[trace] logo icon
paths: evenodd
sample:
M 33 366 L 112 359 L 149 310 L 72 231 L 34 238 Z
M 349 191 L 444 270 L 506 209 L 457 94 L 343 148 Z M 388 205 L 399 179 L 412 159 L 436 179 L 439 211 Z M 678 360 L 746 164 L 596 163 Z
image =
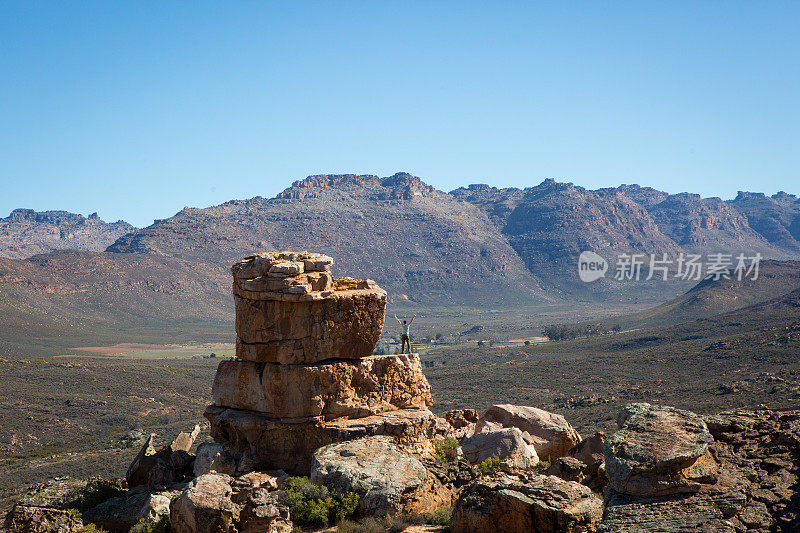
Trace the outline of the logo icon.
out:
M 601 256 L 592 251 L 583 251 L 580 255 L 578 261 L 578 273 L 581 280 L 587 283 L 593 282 L 604 277 L 608 269 L 608 262 Z

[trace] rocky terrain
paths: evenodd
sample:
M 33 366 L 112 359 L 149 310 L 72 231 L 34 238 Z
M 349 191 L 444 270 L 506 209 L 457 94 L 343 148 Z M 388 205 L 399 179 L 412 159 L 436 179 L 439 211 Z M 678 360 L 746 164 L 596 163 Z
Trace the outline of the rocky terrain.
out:
M 166 531 L 199 533 L 241 531 L 286 532 L 332 526 L 339 531 L 403 531 L 413 522 L 448 526 L 450 532 L 557 532 L 698 531 L 763 532 L 796 531 L 800 526 L 800 410 L 740 409 L 700 415 L 688 410 L 642 402 L 625 402 L 608 432 L 581 436 L 565 416 L 536 407 L 506 403 L 492 405 L 481 414 L 470 408 L 451 410 L 438 417 L 431 412 L 432 397 L 417 354 L 371 355 L 380 333 L 387 294 L 372 281 L 332 277 L 329 257 L 319 254 L 281 252 L 251 256 L 233 266 L 233 290 L 237 303 L 237 357 L 219 363 L 211 392 L 214 403 L 206 411 L 212 441 L 198 442 L 203 433 L 201 425 L 158 447 L 152 434 L 132 459 L 123 481 L 61 478 L 33 487 L 16 500 L 3 524 L 9 532 Z M 707 345 L 710 358 L 762 341 L 762 358 L 768 345 L 796 346 L 798 327 L 736 336 L 733 341 Z M 772 382 L 787 388 L 790 380 L 774 375 Z M 243 347 L 248 342 L 264 345 L 256 350 Z
M 52 211 L 38 212 L 28 209 L 15 209 L 7 218 L 0 218 L 0 257 L 22 259 L 35 255 L 63 249 L 94 251 L 102 251 L 122 236 L 136 230 L 133 226 L 121 220 L 113 223 L 103 222 L 95 212 L 87 218 L 81 215 L 64 211 Z

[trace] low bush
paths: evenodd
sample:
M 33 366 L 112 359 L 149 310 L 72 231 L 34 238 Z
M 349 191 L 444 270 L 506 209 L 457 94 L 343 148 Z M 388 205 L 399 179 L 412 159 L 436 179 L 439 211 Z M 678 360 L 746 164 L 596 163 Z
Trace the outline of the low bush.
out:
M 331 493 L 326 487 L 313 484 L 307 477 L 290 477 L 280 494 L 280 502 L 289 507 L 292 520 L 299 524 L 323 526 L 339 522 L 354 515 L 360 500 L 359 496 L 353 492 Z
M 499 457 L 495 456 L 487 458 L 481 462 L 477 465 L 480 473 L 483 475 L 488 475 L 496 473 L 500 471 L 501 463 Z
M 458 457 L 459 442 L 454 437 L 448 437 L 442 440 L 434 440 L 435 452 L 435 459 L 439 462 L 449 462 L 456 461 Z

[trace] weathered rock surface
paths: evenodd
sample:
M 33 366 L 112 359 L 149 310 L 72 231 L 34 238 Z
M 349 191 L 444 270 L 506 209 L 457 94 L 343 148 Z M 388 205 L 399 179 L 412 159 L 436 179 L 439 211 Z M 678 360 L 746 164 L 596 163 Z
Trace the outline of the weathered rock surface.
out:
M 596 530 L 602 516 L 602 501 L 585 486 L 575 482 L 567 482 L 553 476 L 534 475 L 523 481 L 505 476 L 494 479 L 479 480 L 464 489 L 455 504 L 451 527 L 452 533 L 481 533 L 486 532 L 523 533 L 590 532 Z
M 548 475 L 555 476 L 566 481 L 574 481 L 584 483 L 586 476 L 587 465 L 578 459 L 568 456 L 555 459 L 548 468 L 543 471 L 543 474 Z
M 373 356 L 351 361 L 347 360 L 327 361 L 309 365 L 290 365 L 233 360 L 220 362 L 212 389 L 214 405 L 256 411 L 277 418 L 301 418 L 320 417 L 331 419 L 346 417 L 357 418 L 400 409 L 426 407 L 432 404 L 429 385 L 422 371 L 418 355 L 413 354 Z
M 28 506 L 17 504 L 6 516 L 3 526 L 10 533 L 72 533 L 83 527 L 83 523 L 79 517 L 67 511 L 52 508 Z
M 150 523 L 155 523 L 163 516 L 170 516 L 170 502 L 180 494 L 180 490 L 167 490 L 156 492 L 151 492 L 142 486 L 131 490 L 125 494 L 111 498 L 82 514 L 82 518 L 88 522 L 94 524 L 111 533 L 127 533 L 131 527 L 141 522 Z
M 453 493 L 442 485 L 437 477 L 429 472 L 419 459 L 401 451 L 389 436 L 375 436 L 352 441 L 336 443 L 321 448 L 314 453 L 310 476 L 312 481 L 324 485 L 330 489 L 342 492 L 354 492 L 360 496 L 359 509 L 360 514 L 383 517 L 387 514 L 427 512 L 451 503 Z
M 144 485 L 153 487 L 160 486 L 165 486 L 176 481 L 180 481 L 191 475 L 193 458 L 188 452 L 200 431 L 200 426 L 196 425 L 191 433 L 182 432 L 168 445 L 156 450 L 154 446 L 154 433 L 150 436 L 130 465 L 126 475 L 126 479 L 129 487 Z
M 307 364 L 329 359 L 354 359 L 369 356 L 373 351 L 382 331 L 387 293 L 370 280 L 357 280 L 347 277 L 334 280 L 329 270 L 332 259 L 320 254 L 284 252 L 256 254 L 233 265 L 233 290 L 236 309 L 237 357 L 250 361 L 289 364 Z
M 699 480 L 695 492 L 651 497 L 643 497 L 621 494 L 610 488 L 606 494 L 606 507 L 601 530 L 610 532 L 647 531 L 670 532 L 699 531 L 759 532 L 778 531 L 796 531 L 800 529 L 800 518 L 798 494 L 798 475 L 800 468 L 800 411 L 747 411 L 741 410 L 705 417 L 706 426 L 715 439 L 708 444 L 708 451 L 720 464 L 713 481 Z M 624 427 L 630 417 L 664 409 L 639 406 L 627 408 L 620 417 Z M 661 434 L 660 424 L 653 424 L 646 432 Z M 659 437 L 643 435 L 639 440 L 650 442 Z M 695 414 L 689 417 L 681 415 L 696 424 Z
M 585 477 L 582 482 L 597 492 L 602 492 L 608 482 L 605 471 L 603 448 L 604 443 L 607 437 L 604 432 L 598 432 L 584 439 L 568 451 L 568 456 L 576 459 L 582 462 L 585 466 L 584 473 Z
M 504 404 L 491 406 L 478 420 L 475 431 L 480 432 L 501 427 L 509 428 L 514 427 L 531 435 L 538 456 L 543 459 L 553 459 L 566 455 L 568 450 L 581 441 L 580 436 L 562 415 L 552 413 L 533 407 Z
M 171 531 L 175 533 L 228 533 L 232 531 L 249 532 L 288 533 L 293 529 L 287 508 L 279 504 L 273 496 L 266 489 L 260 488 L 239 493 L 232 488 L 233 478 L 224 474 L 209 473 L 196 478 L 170 506 Z
M 539 458 L 533 445 L 529 435 L 525 434 L 516 428 L 504 428 L 499 430 L 481 432 L 464 439 L 461 443 L 461 447 L 464 457 L 473 464 L 479 463 L 490 457 L 497 457 L 511 469 L 522 470 L 533 468 L 539 463 Z
M 198 446 L 193 467 L 194 478 L 212 472 L 229 475 L 236 475 L 239 462 L 241 458 L 232 453 L 222 444 L 215 442 L 204 442 Z
M 445 413 L 444 418 L 454 429 L 459 429 L 477 423 L 478 419 L 477 412 L 473 409 L 457 409 Z
M 328 444 L 377 435 L 391 435 L 402 447 L 429 453 L 435 432 L 435 415 L 426 409 L 409 409 L 387 412 L 363 418 L 295 423 L 280 420 L 252 411 L 224 408 L 212 405 L 206 409 L 204 416 L 211 422 L 211 435 L 216 441 L 224 443 L 232 452 L 250 456 L 255 463 L 266 468 L 280 468 L 290 473 L 308 474 L 313 453 L 319 448 Z
M 704 421 L 697 414 L 668 407 L 652 406 L 646 403 L 628 404 L 617 419 L 620 430 L 609 437 L 604 444 L 605 467 L 609 487 L 619 493 L 642 497 L 650 497 L 699 491 L 701 483 L 714 483 L 718 470 L 718 463 L 707 450 L 713 439 Z

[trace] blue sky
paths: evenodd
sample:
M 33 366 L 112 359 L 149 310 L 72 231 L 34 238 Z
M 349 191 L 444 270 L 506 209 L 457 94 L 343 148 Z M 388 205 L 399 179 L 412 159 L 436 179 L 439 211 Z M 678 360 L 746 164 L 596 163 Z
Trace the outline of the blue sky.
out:
M 739 190 L 800 192 L 800 3 L 796 2 L 188 2 L 41 2 L 26 0 L 0 4 L 0 217 L 17 207 L 67 210 L 145 225 L 188 206 L 204 207 L 236 198 L 271 196 L 308 174 L 350 172 L 384 175 L 407 170 L 444 191 L 479 181 L 501 186 L 534 186 L 548 176 L 592 188 L 635 182 L 673 192 L 690 191 L 729 199 Z

